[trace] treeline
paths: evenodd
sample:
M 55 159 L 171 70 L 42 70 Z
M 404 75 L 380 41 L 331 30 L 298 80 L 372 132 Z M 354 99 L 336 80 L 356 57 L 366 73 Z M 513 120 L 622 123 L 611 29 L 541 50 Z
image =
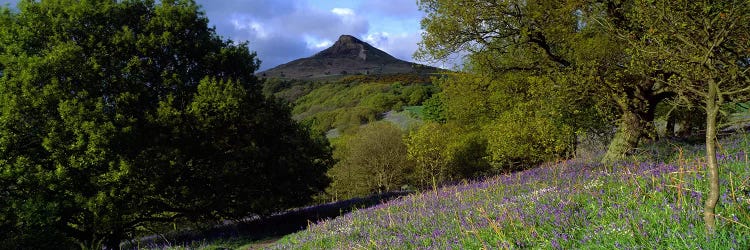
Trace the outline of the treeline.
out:
M 395 74 L 391 75 L 360 75 L 347 77 L 339 80 L 326 82 L 319 82 L 296 80 L 266 79 L 264 83 L 264 93 L 288 101 L 295 119 L 309 126 L 314 131 L 325 133 L 335 129 L 339 133 L 347 133 L 355 131 L 359 126 L 382 119 L 385 112 L 392 110 L 401 111 L 406 107 L 420 105 L 439 90 L 433 86 L 429 77 L 415 74 Z

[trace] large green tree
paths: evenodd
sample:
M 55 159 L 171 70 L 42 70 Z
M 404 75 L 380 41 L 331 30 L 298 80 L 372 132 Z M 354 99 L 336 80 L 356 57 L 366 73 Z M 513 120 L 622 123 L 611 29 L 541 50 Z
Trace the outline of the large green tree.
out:
M 743 0 L 709 1 L 635 1 L 634 10 L 629 18 L 636 20 L 646 31 L 641 33 L 618 33 L 624 43 L 631 46 L 632 64 L 635 69 L 641 68 L 645 75 L 655 69 L 663 73 L 651 78 L 673 87 L 687 103 L 700 103 L 706 114 L 706 157 L 710 174 L 709 189 L 704 208 L 704 219 L 710 233 L 715 229 L 715 209 L 720 195 L 719 168 L 716 154 L 717 132 L 719 128 L 717 122 L 722 105 L 729 102 L 746 102 L 750 96 L 750 2 Z
M 481 131 L 480 136 L 486 147 L 485 155 L 480 157 L 488 161 L 496 172 L 503 172 L 522 169 L 539 163 L 568 155 L 574 150 L 575 136 L 573 127 L 582 127 L 587 123 L 593 123 L 584 118 L 597 118 L 589 114 L 593 108 L 583 106 L 570 100 L 575 99 L 574 92 L 568 91 L 563 85 L 555 86 L 548 76 L 536 76 L 523 72 L 509 72 L 499 77 L 461 73 L 451 74 L 438 81 L 443 91 L 439 94 L 448 124 L 453 127 L 459 127 L 463 129 L 452 129 L 451 133 L 465 133 L 471 131 Z M 446 144 L 451 140 L 437 139 L 436 142 Z M 432 134 L 428 132 L 422 135 L 434 137 L 437 133 Z
M 591 98 L 605 100 L 604 104 L 611 105 L 619 110 L 618 130 L 608 149 L 603 161 L 610 162 L 620 160 L 634 149 L 642 138 L 648 134 L 653 119 L 656 103 L 670 96 L 665 86 L 639 74 L 629 74 L 627 49 L 608 31 L 610 27 L 602 24 L 614 24 L 617 29 L 630 30 L 640 29 L 625 14 L 631 10 L 631 4 L 626 1 L 590 1 L 580 0 L 556 1 L 520 1 L 480 0 L 472 1 L 420 0 L 420 8 L 428 14 L 422 21 L 422 26 L 426 31 L 416 55 L 424 59 L 442 60 L 458 53 L 468 53 L 469 70 L 493 78 L 499 78 L 509 72 L 522 72 L 548 76 L 556 86 L 565 86 L 566 91 L 578 93 L 572 101 L 583 103 L 592 103 Z
M 324 140 L 311 138 L 309 133 L 290 118 L 289 110 L 274 100 L 262 97 L 260 83 L 253 74 L 260 63 L 245 45 L 222 39 L 207 25 L 208 20 L 192 0 L 169 0 L 156 2 L 151 0 L 53 0 L 37 1 L 25 0 L 20 2 L 17 13 L 0 8 L 0 146 L 0 248 L 71 248 L 78 244 L 85 246 L 104 245 L 114 250 L 123 238 L 131 235 L 137 227 L 150 223 L 185 219 L 196 220 L 241 218 L 252 215 L 265 215 L 281 209 L 304 204 L 327 185 L 325 174 L 331 155 Z

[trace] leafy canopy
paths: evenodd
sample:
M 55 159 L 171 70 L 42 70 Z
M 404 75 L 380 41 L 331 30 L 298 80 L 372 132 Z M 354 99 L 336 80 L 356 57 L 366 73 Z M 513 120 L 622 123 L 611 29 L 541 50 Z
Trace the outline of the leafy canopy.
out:
M 76 245 L 95 247 L 100 243 L 115 249 L 123 238 L 135 236 L 136 228 L 157 222 L 168 222 L 180 219 L 196 220 L 240 218 L 254 214 L 265 215 L 288 207 L 302 205 L 327 185 L 326 171 L 331 157 L 325 141 L 311 138 L 309 133 L 292 120 L 286 108 L 261 94 L 260 83 L 253 74 L 259 62 L 245 44 L 221 39 L 209 25 L 204 14 L 192 0 L 167 0 L 81 1 L 65 0 L 27 1 L 18 4 L 18 13 L 0 8 L 0 180 L 0 248 L 70 248 Z

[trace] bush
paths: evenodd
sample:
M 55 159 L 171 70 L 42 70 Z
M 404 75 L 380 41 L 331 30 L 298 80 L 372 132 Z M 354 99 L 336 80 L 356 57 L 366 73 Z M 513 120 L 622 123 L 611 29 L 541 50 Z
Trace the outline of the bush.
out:
M 571 127 L 557 123 L 547 116 L 530 114 L 522 110 L 515 109 L 504 113 L 495 120 L 484 126 L 483 130 L 488 142 L 487 147 L 489 159 L 495 170 L 504 172 L 518 170 L 560 157 L 570 153 L 575 142 L 575 136 Z
M 487 173 L 489 165 L 484 159 L 486 143 L 479 133 L 461 127 L 453 123 L 447 124 L 441 124 L 433 122 L 429 122 L 410 134 L 405 140 L 408 150 L 408 158 L 416 162 L 416 176 L 421 187 L 435 187 L 439 185 L 469 178 L 481 176 Z
M 398 190 L 401 186 L 411 183 L 413 172 L 413 163 L 406 159 L 407 150 L 402 140 L 403 136 L 401 130 L 387 122 L 376 122 L 363 126 L 354 134 L 344 136 L 335 146 L 335 157 L 339 162 L 327 173 L 332 180 L 331 186 L 326 191 L 335 199 L 344 199 L 366 195 L 377 192 L 384 192 Z

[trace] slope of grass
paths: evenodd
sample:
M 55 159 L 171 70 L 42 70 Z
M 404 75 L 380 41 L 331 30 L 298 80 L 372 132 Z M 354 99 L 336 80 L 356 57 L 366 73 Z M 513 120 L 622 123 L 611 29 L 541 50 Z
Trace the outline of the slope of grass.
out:
M 331 220 L 321 221 L 304 231 L 286 237 L 270 248 L 277 249 L 487 249 L 523 248 L 542 249 L 569 249 L 573 248 L 600 249 L 750 249 L 750 165 L 748 155 L 750 136 L 742 135 L 723 140 L 720 154 L 722 195 L 718 208 L 718 230 L 713 236 L 706 236 L 702 218 L 702 204 L 707 182 L 705 160 L 700 154 L 701 146 L 690 146 L 674 149 L 671 162 L 644 161 L 605 166 L 580 159 L 548 164 L 534 169 L 408 196 L 385 204 L 362 210 Z
M 175 231 L 167 233 L 151 235 L 125 242 L 120 246 L 124 249 L 237 249 L 260 248 L 267 246 L 283 236 L 304 229 L 313 221 L 331 219 L 354 210 L 376 205 L 395 198 L 409 194 L 412 191 L 397 191 L 395 192 L 381 193 L 368 196 L 293 209 L 275 214 L 269 217 L 262 218 L 258 217 L 249 218 L 241 221 L 226 221 L 208 228 L 196 229 L 183 228 L 179 231 Z

